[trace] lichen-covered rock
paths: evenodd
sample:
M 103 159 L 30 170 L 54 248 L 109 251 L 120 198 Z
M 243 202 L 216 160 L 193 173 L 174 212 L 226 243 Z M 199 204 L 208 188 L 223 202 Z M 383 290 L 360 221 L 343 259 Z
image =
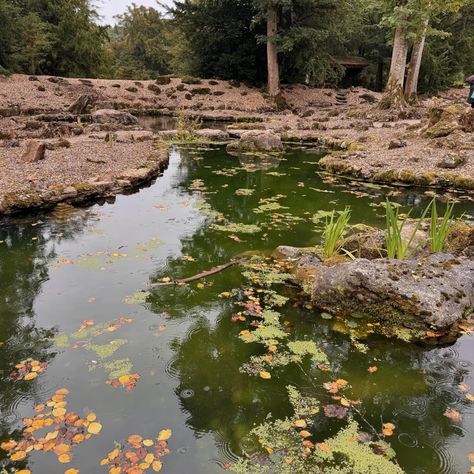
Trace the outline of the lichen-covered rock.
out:
M 100 109 L 102 110 L 97 110 L 92 113 L 92 122 L 102 124 L 113 123 L 118 123 L 122 125 L 134 125 L 138 123 L 138 119 L 130 113 L 113 109 Z
M 241 153 L 249 152 L 279 152 L 283 151 L 283 145 L 280 136 L 269 130 L 261 131 L 263 130 L 250 130 L 242 134 L 240 140 L 230 143 L 227 147 L 227 151 Z
M 472 109 L 468 109 L 464 106 L 460 104 L 455 104 L 445 108 L 435 107 L 430 110 L 429 122 L 422 134 L 423 137 L 428 138 L 436 138 L 445 137 L 458 130 L 463 130 L 466 132 L 474 131 L 474 116 Z
M 352 262 L 329 267 L 320 267 L 316 273 L 312 289 L 312 298 L 315 305 L 325 311 L 335 314 L 362 317 L 366 317 L 372 321 L 378 321 L 392 330 L 395 335 L 398 328 L 409 329 L 412 340 L 422 340 L 433 336 L 448 341 L 456 336 L 457 324 L 464 320 L 474 309 L 474 260 L 465 258 L 457 258 L 449 254 L 436 254 L 425 258 L 409 260 L 393 260 L 383 259 L 373 260 L 359 259 Z

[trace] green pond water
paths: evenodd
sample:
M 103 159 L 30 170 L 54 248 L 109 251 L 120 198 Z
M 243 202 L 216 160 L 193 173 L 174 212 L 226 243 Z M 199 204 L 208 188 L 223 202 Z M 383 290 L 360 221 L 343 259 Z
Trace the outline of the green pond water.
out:
M 73 448 L 72 463 L 60 464 L 53 452 L 29 452 L 27 459 L 12 465 L 2 450 L 2 462 L 10 473 L 26 466 L 35 474 L 62 473 L 71 466 L 83 473 L 108 472 L 98 464 L 115 445 L 134 433 L 152 439 L 163 429 L 171 429 L 170 454 L 163 458 L 163 472 L 178 474 L 208 474 L 220 472 L 241 453 L 246 434 L 270 414 L 278 419 L 292 414 L 285 386 L 292 385 L 317 399 L 324 391 L 322 383 L 341 377 L 350 383 L 350 398 L 362 400 L 359 409 L 369 423 L 381 429 L 382 422 L 392 422 L 397 428 L 389 440 L 396 452 L 399 464 L 409 473 L 466 473 L 472 467 L 467 455 L 474 450 L 474 405 L 458 387 L 462 383 L 473 386 L 474 338 L 466 335 L 450 347 L 426 348 L 373 336 L 364 341 L 369 351 L 360 353 L 335 320 L 325 320 L 315 311 L 287 304 L 282 310 L 289 327 L 289 338 L 314 340 L 326 353 L 335 372 L 328 374 L 307 363 L 276 370 L 269 381 L 243 373 L 238 369 L 262 348 L 256 344 L 245 344 L 238 336 L 246 323 L 232 323 L 235 302 L 218 296 L 243 284 L 240 270 L 236 267 L 208 278 L 203 289 L 195 282 L 186 286 L 155 287 L 149 294 L 136 294 L 161 278 L 185 278 L 226 262 L 244 252 L 267 254 L 278 245 L 310 246 L 320 242 L 320 233 L 311 218 L 319 212 L 352 206 L 352 223 L 383 224 L 383 209 L 379 206 L 387 195 L 407 209 L 414 207 L 418 214 L 431 198 L 420 192 L 343 183 L 317 175 L 317 163 L 321 155 L 315 150 L 290 150 L 283 160 L 268 160 L 255 167 L 256 161 L 228 156 L 223 149 L 173 149 L 168 170 L 152 185 L 134 194 L 71 212 L 60 212 L 13 219 L 0 225 L 0 426 L 2 439 L 21 439 L 22 418 L 35 416 L 34 406 L 47 401 L 61 386 L 69 389 L 68 408 L 83 417 L 93 410 L 103 427 L 99 434 Z M 48 364 L 47 369 L 32 381 L 12 381 L 9 377 L 16 364 L 30 357 Z M 123 317 L 134 321 L 92 338 L 78 331 L 84 321 L 93 320 L 95 326 Z M 113 387 L 105 382 L 124 367 L 140 377 L 133 391 Z M 313 434 L 319 442 L 334 434 L 346 423 L 322 416 Z M 217 223 L 228 227 L 229 223 L 257 225 L 262 231 L 253 234 L 233 233 L 212 226 Z M 474 204 L 464 199 L 457 206 L 457 213 L 474 214 Z M 283 207 L 274 211 L 254 212 L 263 204 L 277 202 Z M 447 409 L 458 410 L 463 419 L 456 423 L 443 415 Z M 247 453 L 258 449 L 245 443 Z M 215 216 L 224 216 L 225 221 L 215 222 Z M 367 372 L 373 366 L 379 367 L 376 373 Z

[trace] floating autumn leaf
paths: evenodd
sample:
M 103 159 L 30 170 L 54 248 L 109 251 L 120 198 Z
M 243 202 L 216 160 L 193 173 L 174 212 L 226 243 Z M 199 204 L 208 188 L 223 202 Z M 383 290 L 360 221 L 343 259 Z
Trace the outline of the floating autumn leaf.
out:
M 71 469 L 67 469 L 64 474 L 78 474 L 79 472 L 79 470 L 75 468 L 69 468 Z
M 468 392 L 470 388 L 469 387 L 467 384 L 463 383 L 462 383 L 458 385 L 458 388 L 463 392 Z
M 199 283 L 195 286 L 199 289 L 202 289 L 206 286 L 202 283 Z
M 87 430 L 87 425 L 91 426 L 95 423 L 90 424 L 91 412 L 86 419 L 80 418 L 77 414 L 71 411 L 67 412 L 67 402 L 65 398 L 69 391 L 63 388 L 56 391 L 51 399 L 35 407 L 36 417 L 23 419 L 24 428 L 22 432 L 22 439 L 18 442 L 12 440 L 2 443 L 0 447 L 8 452 L 10 460 L 17 461 L 25 459 L 28 453 L 32 451 L 54 452 L 60 463 L 69 463 L 72 458 L 71 450 L 73 446 L 80 444 L 91 437 L 93 433 Z M 35 436 L 35 432 L 54 425 L 53 430 L 39 436 Z M 68 470 L 71 474 L 79 471 Z
M 15 365 L 15 369 L 10 375 L 10 379 L 16 381 L 29 381 L 33 380 L 37 378 L 39 374 L 44 373 L 48 366 L 47 362 L 40 362 L 31 358 L 29 358 Z
M 472 402 L 473 400 L 474 402 L 474 395 L 470 393 L 468 393 L 465 395 L 468 400 Z
M 460 422 L 462 418 L 461 414 L 457 411 L 453 409 L 447 409 L 444 414 L 444 416 L 448 417 L 450 419 L 454 422 Z
M 349 383 L 345 380 L 343 379 L 339 379 L 333 382 L 328 382 L 323 384 L 324 388 L 330 393 L 334 394 L 338 393 L 338 391 L 345 388 L 348 384 Z
M 172 435 L 172 430 L 170 429 L 164 429 L 166 430 L 161 430 L 158 436 L 158 441 L 167 441 Z
M 318 449 L 324 452 L 328 452 L 332 450 L 331 449 L 329 445 L 325 443 L 317 443 L 316 445 Z
M 344 398 L 341 398 L 340 403 L 345 407 L 349 407 L 351 406 L 351 402 L 348 400 Z
M 98 434 L 102 430 L 102 426 L 101 424 L 97 422 L 92 422 L 88 427 L 88 432 L 92 434 Z
M 260 378 L 268 380 L 269 379 L 271 379 L 271 374 L 269 372 L 263 371 L 262 372 L 261 371 L 259 375 L 260 377 Z
M 310 437 L 311 435 L 311 433 L 305 430 L 303 430 L 299 432 L 300 436 L 304 438 Z
M 305 428 L 306 426 L 307 425 L 305 420 L 301 419 L 293 422 L 292 425 L 299 428 Z
M 140 374 L 126 374 L 112 380 L 106 381 L 106 384 L 110 385 L 115 388 L 123 387 L 127 393 L 135 389 L 137 383 L 140 378 Z
M 139 434 L 130 435 L 125 442 L 119 445 L 104 458 L 100 463 L 101 466 L 107 466 L 110 474 L 128 473 L 133 474 L 143 473 L 150 468 L 157 472 L 161 471 L 162 465 L 160 458 L 168 454 L 167 440 L 171 437 L 171 430 L 162 430 L 155 441 L 151 439 L 144 439 Z
M 369 373 L 374 373 L 378 371 L 378 367 L 374 366 L 375 367 L 369 367 L 368 370 Z
M 395 425 L 391 423 L 384 423 L 383 426 L 383 435 L 386 436 L 392 436 L 394 432 L 395 428 Z
M 474 462 L 474 452 L 473 454 L 472 452 L 468 454 L 468 458 L 470 462 Z
M 344 419 L 348 414 L 348 409 L 339 405 L 327 405 L 323 407 L 324 411 L 324 413 L 327 417 L 332 418 Z

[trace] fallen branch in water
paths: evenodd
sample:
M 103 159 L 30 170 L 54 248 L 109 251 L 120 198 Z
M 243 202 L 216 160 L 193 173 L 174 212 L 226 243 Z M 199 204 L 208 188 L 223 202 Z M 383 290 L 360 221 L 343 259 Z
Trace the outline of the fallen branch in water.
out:
M 169 282 L 158 282 L 150 284 L 150 287 L 165 286 L 185 284 L 208 277 L 221 272 L 229 268 L 238 264 L 244 260 L 243 258 L 239 259 L 233 260 L 225 264 L 220 265 L 209 270 L 187 278 L 181 279 L 173 280 Z

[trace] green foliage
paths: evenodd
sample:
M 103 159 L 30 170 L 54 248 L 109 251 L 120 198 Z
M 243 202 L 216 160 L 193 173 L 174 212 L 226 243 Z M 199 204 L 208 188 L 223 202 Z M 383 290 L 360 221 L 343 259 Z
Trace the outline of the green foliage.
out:
M 344 211 L 336 218 L 336 212 L 333 210 L 329 217 L 326 217 L 326 221 L 323 233 L 323 242 L 324 256 L 327 258 L 331 258 L 338 254 L 342 247 L 342 239 L 346 230 L 351 214 L 351 209 L 347 206 Z
M 97 13 L 89 0 L 70 0 L 66 2 L 55 0 L 1 0 L 0 5 L 0 66 L 15 72 L 36 73 L 73 76 L 94 76 L 101 72 L 103 45 L 106 37 L 106 29 L 97 24 Z
M 418 231 L 429 209 L 429 207 L 425 210 L 422 216 L 416 221 L 416 225 L 407 237 L 404 236 L 403 231 L 409 219 L 400 219 L 399 207 L 393 204 L 387 198 L 386 203 L 386 244 L 388 257 L 392 259 L 405 259 L 410 257 L 417 250 L 412 245 Z
M 159 11 L 151 7 L 132 5 L 128 6 L 126 12 L 118 16 L 118 23 L 111 31 L 112 40 L 109 46 L 112 63 L 110 75 L 115 78 L 124 79 L 150 79 L 169 72 L 170 55 L 168 48 L 170 42 L 168 21 L 163 18 Z
M 431 250 L 433 253 L 437 252 L 441 252 L 444 248 L 446 240 L 453 223 L 452 217 L 454 209 L 454 204 L 448 204 L 445 213 L 440 222 L 439 221 L 436 200 L 433 200 L 431 204 L 431 224 L 430 229 L 431 237 L 430 241 L 431 245 Z

